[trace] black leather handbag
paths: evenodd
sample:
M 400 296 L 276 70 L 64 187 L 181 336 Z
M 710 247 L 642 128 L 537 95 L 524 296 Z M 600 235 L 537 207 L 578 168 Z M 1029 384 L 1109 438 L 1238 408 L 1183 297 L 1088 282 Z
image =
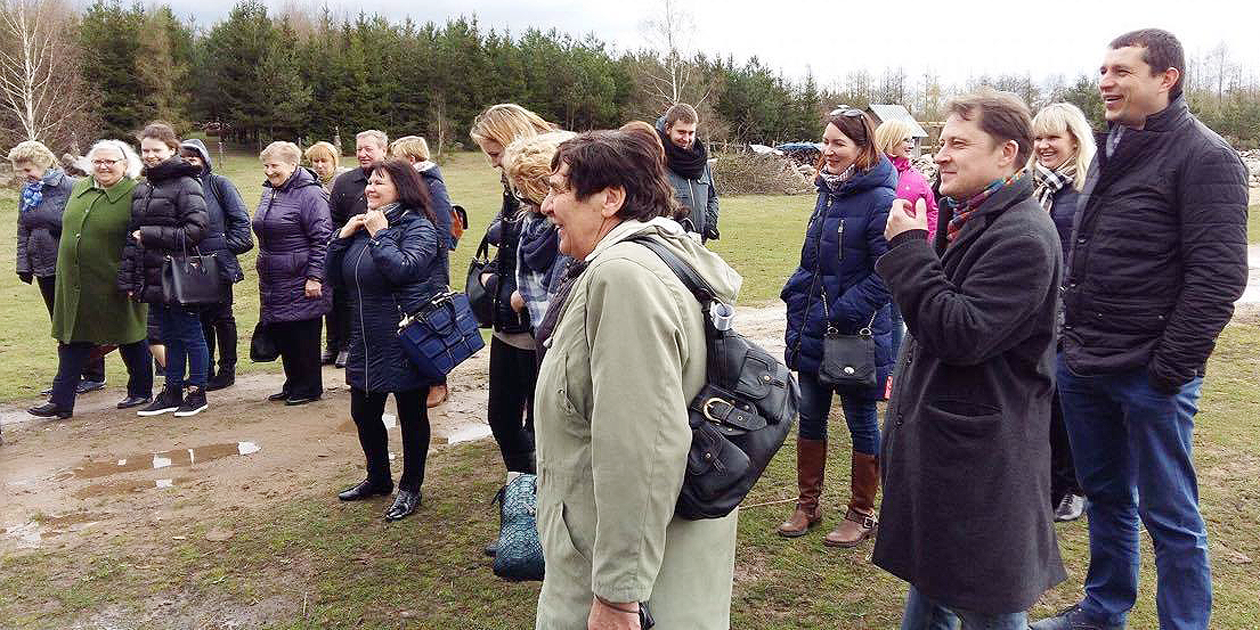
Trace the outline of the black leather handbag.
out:
M 465 291 L 473 314 L 477 321 L 480 328 L 490 328 L 493 324 L 494 302 L 492 292 L 481 282 L 481 275 L 494 272 L 493 264 L 488 255 L 489 237 L 485 235 L 470 262 L 466 278 Z
M 163 303 L 170 305 L 193 306 L 216 304 L 223 301 L 224 283 L 219 264 L 215 254 L 203 255 L 194 247 L 195 255 L 190 255 L 185 244 L 182 255 L 168 255 L 164 257 L 161 275 L 161 294 Z
M 787 367 L 769 352 L 735 332 L 728 324 L 734 308 L 717 300 L 716 294 L 694 270 L 662 244 L 648 237 L 630 238 L 657 254 L 700 302 L 705 321 L 707 356 L 706 386 L 689 404 L 689 421 L 693 434 L 686 472 L 675 510 L 678 516 L 691 520 L 722 517 L 734 510 L 745 497 L 784 442 L 797 415 L 800 394 L 797 382 Z
M 873 387 L 877 385 L 877 371 L 875 359 L 875 343 L 872 331 L 875 315 L 873 314 L 870 322 L 855 335 L 841 334 L 828 320 L 828 328 L 824 337 L 823 356 L 818 375 L 819 382 L 828 386 Z
M 270 362 L 276 360 L 280 355 L 279 349 L 275 342 L 274 337 L 270 334 L 269 325 L 262 322 L 258 322 L 255 327 L 251 337 L 249 356 L 252 362 Z

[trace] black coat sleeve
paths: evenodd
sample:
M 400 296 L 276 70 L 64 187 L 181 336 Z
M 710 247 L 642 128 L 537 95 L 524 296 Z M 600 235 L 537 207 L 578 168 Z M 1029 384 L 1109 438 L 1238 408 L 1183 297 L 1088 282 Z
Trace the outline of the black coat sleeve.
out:
M 966 277 L 958 285 L 947 277 L 941 262 L 923 237 L 901 241 L 878 260 L 876 267 L 895 299 L 916 342 L 948 365 L 977 365 L 1003 353 L 1022 339 L 1021 330 L 1044 304 L 1045 297 L 1057 280 L 1060 253 L 1056 243 L 1029 235 L 1012 238 L 993 248 L 972 266 Z
M 1212 352 L 1217 337 L 1232 317 L 1234 303 L 1245 290 L 1248 272 L 1247 253 L 1247 174 L 1237 154 L 1226 146 L 1214 146 L 1203 155 L 1189 156 L 1178 183 L 1178 198 L 1183 279 L 1181 292 L 1162 335 L 1153 352 L 1149 368 L 1151 384 L 1159 391 L 1172 393 L 1194 378 Z
M 219 193 L 219 201 L 224 213 L 225 235 L 229 251 L 235 255 L 241 255 L 251 250 L 253 246 L 251 223 L 249 213 L 237 188 L 225 177 L 215 175 L 211 185 L 216 187 Z

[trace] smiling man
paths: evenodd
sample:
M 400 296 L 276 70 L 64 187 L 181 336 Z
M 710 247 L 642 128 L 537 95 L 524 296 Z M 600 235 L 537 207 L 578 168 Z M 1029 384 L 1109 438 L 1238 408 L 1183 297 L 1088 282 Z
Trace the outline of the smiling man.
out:
M 1206 530 L 1198 508 L 1197 480 L 1191 457 L 1193 426 L 1205 364 L 1246 283 L 1246 171 L 1233 148 L 1189 113 L 1182 93 L 1184 54 L 1178 39 L 1166 31 L 1151 29 L 1128 33 L 1112 40 L 1100 69 L 1100 89 L 1109 126 L 1090 171 L 1078 205 L 1064 295 L 1063 349 L 1058 362 L 1058 386 L 1079 480 L 1087 496 L 1091 555 L 1083 600 L 1059 615 L 1033 625 L 1038 630 L 1106 630 L 1123 628 L 1137 593 L 1139 561 L 1139 517 L 1153 540 L 1158 581 L 1156 599 L 1160 629 L 1207 629 L 1211 610 L 1211 581 Z
M 953 627 L 960 617 L 964 629 L 1027 630 L 1026 611 L 1044 591 L 1065 578 L 1046 501 L 1049 491 L 1049 428 L 1061 249 L 1054 223 L 1032 194 L 1032 177 L 1022 170 L 1032 152 L 1031 116 L 1026 105 L 1012 93 L 987 90 L 950 102 L 938 154 L 942 199 L 935 248 L 927 242 L 926 207 L 921 199 L 913 211 L 903 199 L 895 201 L 885 228 L 890 249 L 875 265 L 902 312 L 910 333 L 896 369 L 882 437 L 883 497 L 873 563 L 910 583 L 902 630 Z
M 680 204 L 688 210 L 685 226 L 691 232 L 698 233 L 703 241 L 719 239 L 718 221 L 719 215 L 719 202 L 711 170 L 708 163 L 709 154 L 705 145 L 697 136 L 698 114 L 694 107 L 685 103 L 677 103 L 669 108 L 657 123 L 657 131 L 661 138 L 666 157 L 666 172 Z

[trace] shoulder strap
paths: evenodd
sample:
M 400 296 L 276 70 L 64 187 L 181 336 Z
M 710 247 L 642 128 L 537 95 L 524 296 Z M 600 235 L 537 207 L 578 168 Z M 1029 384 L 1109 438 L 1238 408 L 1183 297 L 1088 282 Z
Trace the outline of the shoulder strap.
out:
M 652 238 L 643 235 L 639 235 L 626 240 L 640 244 L 656 254 L 671 270 L 703 306 L 707 309 L 710 303 L 716 299 L 715 291 L 700 277 L 690 265 L 683 261 L 666 247 Z

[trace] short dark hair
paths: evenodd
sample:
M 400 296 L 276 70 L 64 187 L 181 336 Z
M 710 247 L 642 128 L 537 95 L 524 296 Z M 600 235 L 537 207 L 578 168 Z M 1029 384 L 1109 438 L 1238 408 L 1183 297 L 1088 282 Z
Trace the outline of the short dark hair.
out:
M 667 178 L 657 145 L 644 133 L 617 131 L 595 131 L 582 134 L 561 144 L 551 162 L 552 171 L 557 172 L 562 164 L 568 164 L 567 181 L 579 201 L 608 188 L 622 188 L 625 192 L 625 201 L 616 216 L 624 220 L 648 221 L 656 217 L 665 216 L 676 217 L 679 206 Z
M 153 121 L 146 125 L 137 138 L 141 140 L 148 138 L 156 139 L 164 143 L 177 154 L 180 148 L 180 142 L 172 126 L 162 121 Z
M 398 201 L 403 207 L 422 214 L 436 225 L 436 216 L 433 211 L 426 185 L 414 168 L 408 161 L 400 158 L 391 158 L 374 164 L 371 168 L 371 174 L 382 173 L 387 175 L 395 187 L 398 195 Z M 439 241 L 443 242 L 439 235 Z
M 1000 91 L 985 87 L 974 93 L 958 97 L 949 101 L 946 107 L 947 114 L 956 114 L 968 121 L 978 121 L 979 127 L 999 144 L 1014 140 L 1018 146 L 1018 152 L 1015 164 L 1024 165 L 1032 154 L 1033 137 L 1032 130 L 1032 118 L 1029 108 L 1019 96 L 1011 92 Z
M 693 124 L 698 124 L 698 113 L 694 107 L 686 103 L 676 103 L 667 110 L 665 114 L 665 127 L 668 129 L 678 122 Z
M 845 115 L 841 113 L 828 114 L 824 121 L 824 129 L 827 124 L 835 125 L 838 130 L 855 143 L 860 150 L 854 164 L 855 168 L 860 171 L 864 171 L 877 164 L 881 157 L 881 152 L 876 145 L 875 138 L 875 130 L 870 118 L 864 113 L 859 111 L 860 115 Z M 816 169 L 820 170 L 826 159 L 820 155 Z
M 1150 28 L 1132 31 L 1119 36 L 1110 42 L 1109 46 L 1112 50 L 1127 47 L 1140 47 L 1144 49 L 1142 59 L 1151 68 L 1152 76 L 1166 72 L 1170 68 L 1176 68 L 1180 74 L 1170 91 L 1170 98 L 1176 98 L 1182 94 L 1182 86 L 1186 73 L 1186 67 L 1184 51 L 1181 42 L 1171 33 L 1161 29 Z

